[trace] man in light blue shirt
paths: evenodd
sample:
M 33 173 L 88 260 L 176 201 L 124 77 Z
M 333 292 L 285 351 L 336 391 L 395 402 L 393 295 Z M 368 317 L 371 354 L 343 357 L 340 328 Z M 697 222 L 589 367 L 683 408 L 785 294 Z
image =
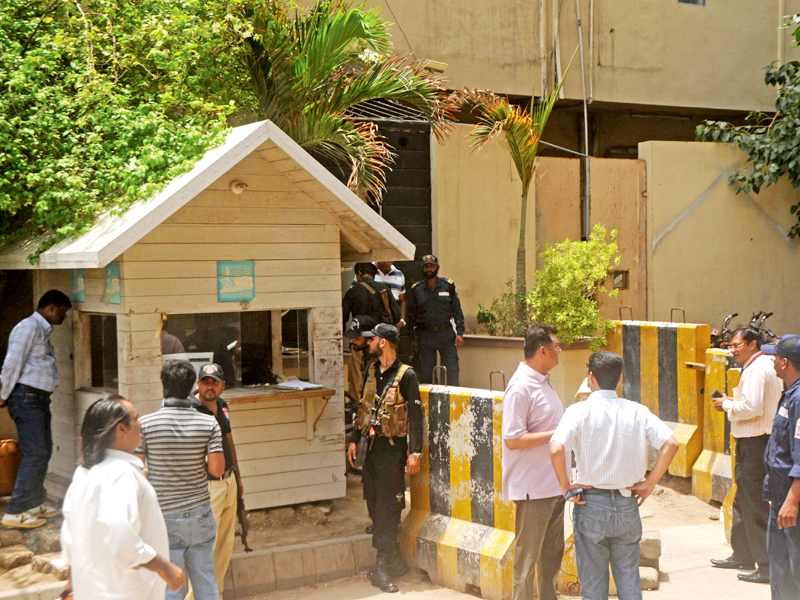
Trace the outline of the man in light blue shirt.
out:
M 53 326 L 62 324 L 71 305 L 70 299 L 59 290 L 50 290 L 42 296 L 34 313 L 16 325 L 9 336 L 8 348 L 0 379 L 0 407 L 7 405 L 11 418 L 15 421 L 22 457 L 11 499 L 1 523 L 7 527 L 32 528 L 46 524 L 45 518 L 58 514 L 57 510 L 44 504 L 46 497 L 44 483 L 52 450 L 50 396 L 59 383 L 54 348 L 50 341 Z

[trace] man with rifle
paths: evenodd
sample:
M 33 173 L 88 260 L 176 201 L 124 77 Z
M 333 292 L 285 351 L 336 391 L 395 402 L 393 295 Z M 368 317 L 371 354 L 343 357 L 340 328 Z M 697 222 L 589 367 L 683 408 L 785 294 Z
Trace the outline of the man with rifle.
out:
M 357 284 L 352 286 L 345 294 L 342 301 L 343 323 L 346 326 L 351 316 L 362 315 L 367 315 L 374 318 L 376 322 L 390 324 L 400 327 L 404 326 L 401 311 L 398 303 L 390 289 L 386 284 L 373 281 L 378 271 L 376 266 L 372 263 L 356 263 L 355 268 Z
M 204 364 L 200 369 L 197 384 L 197 392 L 191 399 L 192 405 L 198 412 L 212 416 L 217 420 L 222 436 L 222 444 L 225 461 L 225 472 L 219 477 L 208 476 L 208 482 L 212 509 L 217 528 L 217 533 L 214 549 L 214 574 L 222 596 L 225 575 L 228 569 L 232 554 L 235 535 L 235 524 L 240 502 L 242 508 L 240 518 L 244 518 L 243 490 L 230 422 L 228 404 L 220 397 L 226 386 L 226 382 L 223 370 L 217 363 Z M 246 547 L 246 522 L 242 521 L 242 540 Z M 194 592 L 190 590 L 186 600 L 194 600 Z
M 406 573 L 408 569 L 401 556 L 397 539 L 402 511 L 405 505 L 405 473 L 412 475 L 419 471 L 422 440 L 422 411 L 418 381 L 415 372 L 397 358 L 397 347 L 400 336 L 397 327 L 381 323 L 367 333 L 370 356 L 378 359 L 368 367 L 358 410 L 358 414 L 348 448 L 348 460 L 354 467 L 356 461 L 363 464 L 365 498 L 374 520 L 373 547 L 377 549 L 376 565 L 370 576 L 371 583 L 385 592 L 398 592 L 394 579 Z

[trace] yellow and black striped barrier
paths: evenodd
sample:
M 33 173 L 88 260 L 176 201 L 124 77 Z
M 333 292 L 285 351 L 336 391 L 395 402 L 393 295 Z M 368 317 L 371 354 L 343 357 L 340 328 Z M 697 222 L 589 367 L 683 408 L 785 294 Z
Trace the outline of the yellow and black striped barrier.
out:
M 725 413 L 716 410 L 711 395 L 716 390 L 731 395 L 739 380 L 740 369 L 729 369 L 728 351 L 720 349 L 708 349 L 705 355 L 705 376 L 703 408 L 705 425 L 703 429 L 703 451 L 692 469 L 692 486 L 694 495 L 706 501 L 713 500 L 724 502 L 733 487 L 733 464 L 731 456 L 731 446 L 730 423 Z
M 703 372 L 686 364 L 702 364 L 710 344 L 710 329 L 708 325 L 633 321 L 616 321 L 607 339 L 606 348 L 623 356 L 624 368 L 621 396 L 642 403 L 672 428 L 681 447 L 669 469 L 670 474 L 687 478 L 692 475 L 692 468 L 703 449 Z
M 514 532 L 514 503 L 502 501 L 502 441 L 501 424 L 502 392 L 437 386 L 420 386 L 424 413 L 423 440 L 420 472 L 411 477 L 411 509 L 401 526 L 400 543 L 404 556 L 409 563 L 427 572 L 433 583 L 465 592 L 470 587 L 480 589 L 482 597 L 489 600 L 508 600 L 511 596 L 511 578 Z

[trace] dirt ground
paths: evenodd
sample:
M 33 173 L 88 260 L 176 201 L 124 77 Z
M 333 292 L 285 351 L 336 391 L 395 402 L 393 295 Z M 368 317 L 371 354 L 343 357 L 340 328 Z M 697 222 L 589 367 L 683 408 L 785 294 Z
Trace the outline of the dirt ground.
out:
M 662 545 L 660 590 L 643 592 L 644 600 L 718 600 L 721 596 L 728 600 L 768 600 L 770 596 L 769 586 L 741 582 L 736 579 L 737 571 L 716 569 L 711 566 L 710 559 L 727 557 L 732 550 L 726 540 L 719 507 L 708 504 L 691 495 L 691 480 L 667 476 L 640 509 L 644 530 L 657 530 L 661 533 Z M 309 518 L 310 511 L 294 510 L 295 514 L 288 522 L 279 522 L 273 511 L 253 511 L 250 517 L 260 531 L 253 531 L 254 548 L 265 548 L 277 545 L 360 534 L 369 521 L 361 494 L 360 478 L 348 475 L 347 498 L 334 500 L 330 505 L 332 509 L 325 523 L 315 524 Z M 381 598 L 386 596 L 361 576 L 328 583 L 260 596 L 261 600 L 343 600 Z M 398 581 L 401 592 L 411 598 L 438 600 L 468 600 L 475 597 L 439 588 L 431 583 L 423 572 L 413 571 Z M 566 529 L 571 532 L 571 518 L 569 513 L 565 520 Z
M 248 522 L 250 529 L 248 540 L 250 547 L 255 550 L 266 549 L 279 546 L 303 543 L 323 539 L 332 539 L 364 534 L 366 526 L 371 523 L 362 494 L 361 476 L 347 474 L 347 495 L 343 498 L 293 507 L 249 511 Z M 245 551 L 237 535 L 234 553 Z

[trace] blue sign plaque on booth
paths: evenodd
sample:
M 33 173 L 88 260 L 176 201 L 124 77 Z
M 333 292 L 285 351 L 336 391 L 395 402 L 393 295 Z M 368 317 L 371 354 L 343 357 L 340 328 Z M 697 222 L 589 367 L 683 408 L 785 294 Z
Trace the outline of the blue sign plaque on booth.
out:
M 121 292 L 120 269 L 119 263 L 111 263 L 105 267 L 105 285 L 103 294 L 100 301 L 107 304 L 121 304 Z
M 73 269 L 71 272 L 71 300 L 74 302 L 86 302 L 85 277 L 85 269 Z
M 253 261 L 217 261 L 218 302 L 231 302 L 252 301 L 255 296 L 255 266 Z

